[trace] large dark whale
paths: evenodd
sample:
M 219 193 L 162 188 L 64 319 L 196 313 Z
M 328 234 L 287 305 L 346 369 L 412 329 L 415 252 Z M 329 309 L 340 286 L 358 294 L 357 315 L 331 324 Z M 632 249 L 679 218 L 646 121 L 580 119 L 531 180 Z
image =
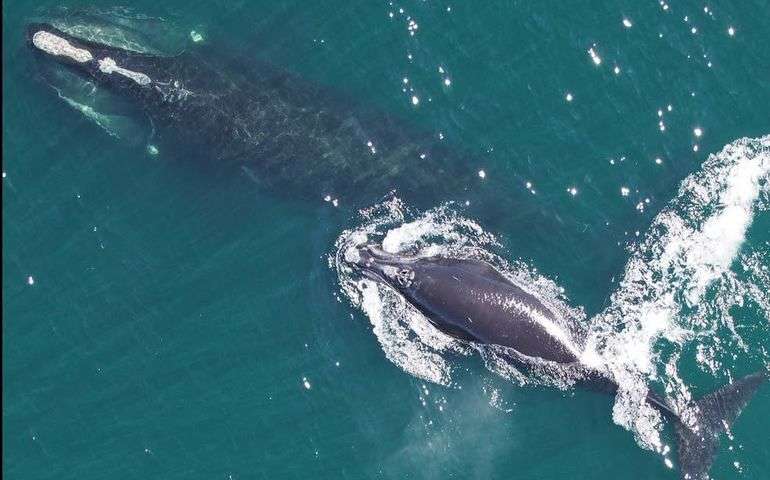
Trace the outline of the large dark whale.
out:
M 618 388 L 609 374 L 582 364 L 580 342 L 574 336 L 576 329 L 564 324 L 562 319 L 534 295 L 522 289 L 490 265 L 482 261 L 439 257 L 423 257 L 389 254 L 373 244 L 358 248 L 347 261 L 356 270 L 367 277 L 390 287 L 418 310 L 438 329 L 449 335 L 466 341 L 505 347 L 506 358 L 524 369 L 544 360 L 555 367 L 579 373 L 583 384 L 614 393 Z M 674 422 L 678 440 L 680 473 L 682 479 L 706 479 L 718 446 L 718 436 L 730 426 L 756 390 L 767 378 L 767 372 L 759 372 L 745 377 L 694 402 L 698 415 L 694 423 L 686 424 L 663 398 L 651 391 L 647 394 L 647 401 Z
M 41 61 L 65 69 L 120 98 L 129 100 L 150 119 L 157 142 L 169 141 L 181 156 L 198 156 L 221 169 L 230 166 L 244 169 L 259 183 L 294 196 L 349 199 L 365 193 L 365 201 L 369 202 L 396 189 L 402 194 L 431 191 L 434 199 L 447 192 L 459 193 L 480 180 L 467 163 L 450 158 L 450 149 L 438 137 L 420 132 L 389 115 L 346 100 L 278 69 L 228 56 L 227 52 L 199 46 L 168 56 L 138 52 L 77 37 L 47 23 L 34 23 L 27 26 L 27 44 Z

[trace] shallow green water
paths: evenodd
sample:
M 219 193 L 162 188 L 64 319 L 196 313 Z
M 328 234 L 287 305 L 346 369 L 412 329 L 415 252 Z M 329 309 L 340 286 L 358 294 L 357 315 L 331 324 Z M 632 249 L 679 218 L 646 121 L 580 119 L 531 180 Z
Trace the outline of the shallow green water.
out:
M 259 188 L 245 175 L 213 175 L 165 150 L 152 157 L 144 148 L 113 138 L 32 78 L 31 58 L 23 37 L 25 23 L 41 12 L 41 2 L 6 2 L 3 6 L 3 473 L 10 478 L 678 478 L 658 454 L 640 448 L 631 432 L 613 423 L 613 398 L 593 393 L 520 386 L 488 371 L 478 356 L 446 355 L 461 373 L 449 387 L 427 383 L 388 361 L 368 319 L 346 301 L 327 259 L 340 233 L 362 223 L 351 205 L 293 199 Z M 613 2 L 593 6 L 559 2 L 428 2 L 398 4 L 334 2 L 137 2 L 131 10 L 165 18 L 180 32 L 199 31 L 208 39 L 270 61 L 317 83 L 403 118 L 405 125 L 442 135 L 472 171 L 484 170 L 489 187 L 479 195 L 479 204 L 508 199 L 502 215 L 467 214 L 500 240 L 499 255 L 520 259 L 563 287 L 572 305 L 585 307 L 587 322 L 610 305 L 631 253 L 688 175 L 699 172 L 707 156 L 739 138 L 770 134 L 770 5 L 767 1 L 697 3 Z M 694 359 L 699 340 L 684 344 L 680 372 L 697 397 L 736 377 L 769 366 L 770 330 L 766 307 L 748 302 L 731 310 L 742 344 L 721 324 L 717 374 Z M 734 439 L 723 443 L 712 473 L 717 478 L 763 479 L 770 475 L 770 386 L 758 392 L 733 429 Z M 738 280 L 760 275 L 770 256 L 770 219 L 766 172 L 739 253 L 733 264 Z M 754 297 L 767 300 L 766 277 L 747 282 L 761 290 Z M 437 205 L 451 199 L 426 191 L 424 201 Z M 726 310 L 715 307 L 705 316 L 714 320 Z M 704 302 L 710 306 L 721 293 L 707 292 Z M 410 36 L 408 15 L 419 25 Z M 670 427 L 662 435 L 673 446 Z

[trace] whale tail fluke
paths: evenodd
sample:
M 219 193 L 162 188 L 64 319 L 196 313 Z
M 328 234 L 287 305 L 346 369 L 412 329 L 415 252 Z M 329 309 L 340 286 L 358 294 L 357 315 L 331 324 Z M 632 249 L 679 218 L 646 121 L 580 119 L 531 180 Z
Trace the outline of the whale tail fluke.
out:
M 728 430 L 761 384 L 768 379 L 768 372 L 761 371 L 751 374 L 720 389 L 706 396 L 695 402 L 697 409 L 697 419 L 694 426 L 687 426 L 681 419 L 676 422 L 676 430 L 679 454 L 680 478 L 690 480 L 701 480 L 709 478 L 708 473 L 717 451 L 720 435 Z

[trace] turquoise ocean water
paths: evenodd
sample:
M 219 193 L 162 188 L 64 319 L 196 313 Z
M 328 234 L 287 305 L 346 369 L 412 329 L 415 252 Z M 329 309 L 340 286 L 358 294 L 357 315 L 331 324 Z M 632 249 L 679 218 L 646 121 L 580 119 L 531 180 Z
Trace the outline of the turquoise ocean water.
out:
M 415 2 L 141 2 L 129 6 L 16 1 L 3 3 L 3 474 L 8 478 L 315 478 L 678 479 L 676 447 L 672 426 L 644 410 L 637 393 L 647 384 L 678 406 L 770 364 L 770 8 L 768 1 Z M 83 12 L 137 26 L 162 49 L 223 49 L 278 66 L 315 85 L 400 119 L 404 129 L 425 132 L 445 143 L 458 166 L 471 172 L 468 196 L 426 189 L 413 198 L 377 193 L 351 204 L 307 187 L 297 194 L 259 187 L 249 175 L 202 167 L 168 144 L 151 154 L 152 139 L 120 117 L 66 103 L 40 80 L 24 36 L 26 23 L 50 16 Z M 547 383 L 506 369 L 494 356 L 439 336 L 388 292 L 364 287 L 338 262 L 346 247 L 363 239 L 384 241 L 388 248 L 483 255 L 515 277 L 525 279 L 587 332 L 587 348 L 618 375 L 627 394 L 614 397 Z M 714 478 L 770 478 L 770 386 L 757 393 L 722 443 L 711 473 Z

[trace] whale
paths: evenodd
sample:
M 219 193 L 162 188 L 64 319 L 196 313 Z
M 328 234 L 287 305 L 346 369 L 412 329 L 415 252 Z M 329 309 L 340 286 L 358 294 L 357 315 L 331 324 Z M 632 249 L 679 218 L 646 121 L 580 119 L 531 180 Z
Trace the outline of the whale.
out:
M 265 188 L 294 197 L 337 199 L 360 205 L 396 190 L 405 197 L 421 195 L 428 191 L 434 198 L 463 192 L 471 185 L 481 183 L 478 177 L 439 136 L 427 133 L 392 115 L 350 100 L 338 93 L 316 85 L 274 66 L 251 59 L 247 61 L 221 48 L 199 45 L 166 55 L 152 50 L 138 51 L 74 35 L 82 29 L 62 30 L 48 22 L 27 24 L 26 42 L 39 63 L 66 70 L 97 90 L 107 92 L 129 104 L 152 125 L 152 144 L 164 144 L 180 158 L 219 170 L 237 169 Z
M 502 347 L 504 358 L 519 368 L 532 371 L 534 366 L 544 363 L 579 377 L 579 385 L 610 393 L 616 392 L 618 388 L 610 373 L 581 361 L 581 339 L 575 335 L 580 329 L 570 325 L 533 293 L 515 283 L 491 265 L 481 260 L 433 256 L 425 256 L 388 253 L 377 244 L 367 244 L 356 248 L 344 259 L 353 271 L 394 291 L 419 312 L 439 331 L 464 342 Z M 746 376 L 694 402 L 695 420 L 684 421 L 676 410 L 654 391 L 648 390 L 646 401 L 674 424 L 679 454 L 680 479 L 698 480 L 709 479 L 708 472 L 718 449 L 718 437 L 728 430 L 757 389 L 768 379 L 768 372 L 761 371 Z

